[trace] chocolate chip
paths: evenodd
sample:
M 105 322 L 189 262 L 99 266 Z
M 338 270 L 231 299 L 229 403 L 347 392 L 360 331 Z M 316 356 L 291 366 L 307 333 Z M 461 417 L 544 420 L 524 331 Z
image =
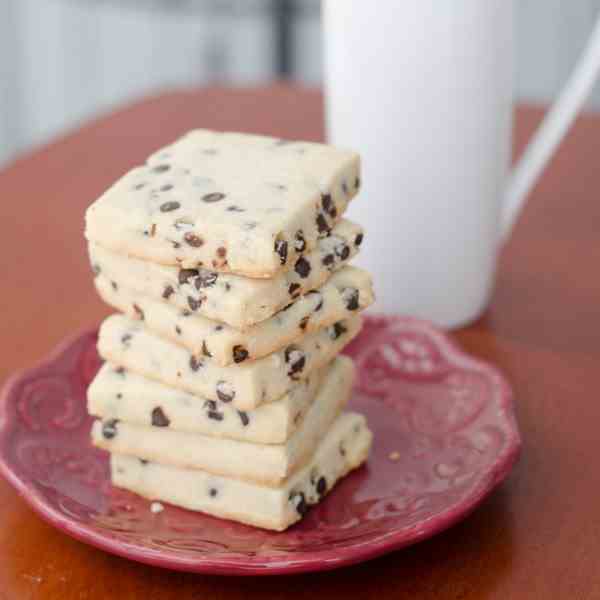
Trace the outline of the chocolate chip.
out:
M 168 427 L 170 424 L 170 420 L 165 414 L 161 407 L 155 407 L 152 411 L 152 426 L 159 427 Z
M 355 180 L 355 189 L 358 190 L 360 188 L 361 182 L 360 178 L 357 176 Z
M 306 357 L 304 353 L 294 345 L 286 347 L 284 354 L 285 362 L 289 365 L 288 376 L 292 377 L 299 373 L 304 369 L 306 362 Z
M 240 363 L 247 359 L 249 355 L 247 349 L 240 345 L 233 346 L 233 359 L 235 363 Z
M 186 309 L 183 309 L 181 312 L 181 316 L 185 317 L 189 317 L 192 314 L 190 310 Z
M 160 191 L 163 192 L 167 192 L 173 189 L 174 188 L 173 184 L 164 184 L 164 185 L 160 187 Z
M 348 195 L 348 187 L 346 182 L 344 180 L 341 185 L 342 191 L 345 194 L 343 195 Z
M 123 396 L 122 393 L 117 393 L 116 396 L 116 398 L 120 400 L 120 398 L 121 400 Z
M 142 466 L 146 466 L 147 465 L 149 461 L 145 459 L 139 458 L 140 463 Z
M 333 253 L 328 253 L 322 258 L 322 262 L 323 266 L 330 267 L 334 264 L 335 260 L 335 257 Z
M 341 293 L 342 298 L 346 306 L 347 310 L 352 311 L 359 309 L 359 293 L 358 289 L 349 287 L 343 289 Z
M 288 250 L 288 242 L 284 240 L 276 240 L 274 247 L 275 252 L 279 255 L 281 265 L 285 264 L 287 260 Z
M 116 282 L 115 281 L 111 281 L 111 285 L 114 291 L 116 291 L 118 290 L 118 286 Z
M 302 318 L 299 323 L 299 328 L 302 330 L 306 330 L 310 317 L 311 316 L 306 316 Z
M 212 498 L 216 497 L 218 493 L 217 489 L 215 488 L 210 488 L 209 491 L 209 496 Z
M 330 229 L 330 226 L 329 226 L 325 217 L 322 213 L 318 213 L 317 217 L 316 218 L 316 222 L 318 229 L 319 233 L 329 233 Z
M 293 297 L 296 295 L 301 286 L 297 283 L 291 283 L 289 286 L 288 291 L 289 295 Z
M 339 448 L 340 455 L 344 457 L 346 456 L 346 451 L 344 446 L 343 443 L 340 443 Z
M 227 292 L 231 290 L 231 286 L 230 283 L 226 282 L 225 285 L 225 291 L 227 291 Z
M 222 200 L 225 198 L 225 194 L 218 192 L 214 192 L 204 195 L 202 198 L 203 201 L 207 203 L 214 203 Z
M 164 289 L 162 295 L 163 299 L 167 299 L 174 293 L 174 289 L 171 285 L 167 285 Z
M 246 426 L 249 424 L 249 418 L 246 412 L 240 411 L 239 410 L 237 411 L 243 426 L 245 427 Z
M 315 290 L 312 290 L 306 294 L 308 295 L 313 295 L 317 294 L 319 296 L 319 300 L 317 304 L 314 308 L 314 312 L 317 312 L 321 310 L 323 306 L 323 299 L 322 295 L 319 291 Z
M 197 311 L 199 307 L 200 307 L 202 303 L 202 299 L 196 299 L 191 296 L 187 296 L 188 305 L 193 312 Z
M 296 510 L 300 516 L 304 516 L 308 512 L 309 507 L 306 501 L 305 496 L 303 492 L 290 492 L 289 500 L 294 504 Z
M 207 411 L 207 417 L 210 419 L 218 421 L 222 421 L 224 417 L 224 414 L 220 412 L 212 410 Z
M 172 241 L 173 248 L 177 249 L 181 247 L 181 244 L 179 243 L 180 242 Z
M 336 340 L 343 334 L 347 333 L 347 329 L 341 322 L 337 322 L 330 328 L 329 333 L 331 340 Z
M 161 204 L 159 208 L 161 212 L 170 212 L 176 210 L 180 208 L 180 203 L 176 201 L 169 201 L 162 204 Z
M 307 278 L 311 271 L 311 267 L 310 262 L 301 256 L 296 262 L 294 269 L 297 274 L 302 278 Z
M 163 173 L 169 171 L 171 167 L 167 164 L 156 165 L 152 170 L 152 172 L 157 173 Z
M 200 290 L 201 288 L 205 288 L 213 286 L 216 282 L 218 278 L 218 273 L 209 271 L 203 271 L 201 272 L 196 272 L 197 277 L 194 282 L 196 289 Z
M 179 335 L 181 335 L 182 331 L 181 328 L 177 325 L 176 324 L 175 329 L 176 333 Z
M 219 381 L 216 386 L 216 392 L 217 396 L 222 402 L 227 403 L 232 401 L 235 396 L 235 392 L 230 384 L 224 381 Z
M 121 337 L 121 341 L 123 345 L 127 346 L 131 345 L 129 343 L 132 338 L 132 334 L 130 333 L 126 333 Z
M 347 244 L 343 242 L 342 242 L 335 247 L 335 251 L 336 255 L 340 257 L 341 260 L 347 260 L 349 256 L 350 252 L 350 250 Z
M 225 257 L 227 253 L 227 249 L 224 247 L 218 247 L 217 250 L 217 256 L 221 258 L 223 258 Z
M 190 282 L 190 280 L 198 276 L 198 269 L 180 269 L 179 274 L 176 276 L 179 281 L 179 285 L 183 285 Z
M 201 237 L 200 237 L 196 234 L 192 232 L 188 232 L 184 234 L 184 239 L 188 244 L 189 245 L 193 247 L 200 247 L 202 246 L 204 242 Z
M 356 235 L 355 242 L 354 242 L 356 247 L 358 247 L 361 245 L 364 236 L 362 232 Z
M 190 358 L 189 364 L 192 371 L 196 372 L 197 371 L 203 366 L 203 360 L 196 358 L 193 354 Z
M 332 200 L 331 194 L 327 193 L 321 195 L 322 203 L 323 210 L 334 219 L 337 215 L 337 209 L 335 205 Z
M 245 209 L 239 207 L 234 205 L 232 205 L 226 208 L 227 211 L 232 212 L 241 213 L 245 212 Z
M 106 439 L 110 439 L 114 438 L 117 434 L 117 425 L 119 421 L 118 419 L 111 419 L 104 422 L 102 426 L 102 436 Z
M 114 369 L 116 374 L 124 376 L 126 371 L 126 370 L 123 366 L 119 366 Z
M 136 304 L 134 302 L 133 306 L 134 312 L 135 310 L 136 315 L 140 320 L 144 320 L 145 318 L 143 310 Z
M 295 238 L 294 247 L 297 252 L 303 252 L 306 248 L 306 243 L 302 230 L 298 230 L 295 235 Z
M 214 327 L 214 330 L 215 332 L 219 332 L 223 330 L 224 328 L 224 326 L 219 324 Z
M 317 482 L 316 486 L 316 490 L 320 497 L 322 497 L 325 493 L 327 489 L 327 483 L 325 477 L 321 476 Z
M 92 264 L 92 270 L 95 276 L 96 276 L 100 275 L 101 271 L 101 267 L 97 264 Z
M 207 357 L 212 357 L 212 355 L 208 349 L 207 345 L 205 340 L 203 340 L 202 345 L 202 354 Z

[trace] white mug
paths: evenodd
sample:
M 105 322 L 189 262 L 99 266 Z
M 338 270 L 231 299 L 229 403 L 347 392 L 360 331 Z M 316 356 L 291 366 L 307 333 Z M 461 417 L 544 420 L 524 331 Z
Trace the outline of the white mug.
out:
M 348 215 L 365 226 L 367 235 L 358 262 L 373 273 L 378 299 L 378 311 L 411 314 L 450 328 L 465 324 L 477 318 L 486 307 L 492 286 L 498 249 L 511 228 L 524 199 L 586 99 L 600 67 L 600 22 L 596 26 L 578 65 L 513 172 L 509 174 L 513 103 L 513 1 L 505 0 L 323 0 L 323 12 L 327 130 L 330 142 L 360 151 L 363 159 L 363 192 L 352 204 Z

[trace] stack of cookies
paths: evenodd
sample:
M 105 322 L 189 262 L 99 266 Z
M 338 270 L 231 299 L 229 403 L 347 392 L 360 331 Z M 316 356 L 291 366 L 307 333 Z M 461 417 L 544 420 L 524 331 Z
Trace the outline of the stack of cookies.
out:
M 303 516 L 343 476 L 366 460 L 372 438 L 362 415 L 344 411 L 353 383 L 353 363 L 338 353 L 360 332 L 362 311 L 373 301 L 371 278 L 365 271 L 348 265 L 364 240 L 361 228 L 341 216 L 360 187 L 359 157 L 354 153 L 319 144 L 288 141 L 259 136 L 196 130 L 149 157 L 145 165 L 131 170 L 87 210 L 86 231 L 96 287 L 103 300 L 120 312 L 107 318 L 100 328 L 98 350 L 105 362 L 88 391 L 88 411 L 97 418 L 92 429 L 93 444 L 110 451 L 112 483 L 152 499 L 270 529 L 283 530 Z

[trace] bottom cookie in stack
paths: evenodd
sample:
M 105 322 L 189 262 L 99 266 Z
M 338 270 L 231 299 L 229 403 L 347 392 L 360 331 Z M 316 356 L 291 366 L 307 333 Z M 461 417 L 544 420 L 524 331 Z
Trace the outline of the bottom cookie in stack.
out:
M 126 489 L 153 500 L 159 500 L 189 509 L 267 529 L 282 531 L 302 518 L 311 506 L 318 503 L 342 477 L 362 464 L 368 456 L 372 438 L 363 416 L 348 411 L 338 417 L 308 462 L 276 488 L 237 479 L 212 474 L 202 470 L 185 469 L 141 460 L 135 457 L 118 454 L 111 454 L 111 474 L 113 485 Z

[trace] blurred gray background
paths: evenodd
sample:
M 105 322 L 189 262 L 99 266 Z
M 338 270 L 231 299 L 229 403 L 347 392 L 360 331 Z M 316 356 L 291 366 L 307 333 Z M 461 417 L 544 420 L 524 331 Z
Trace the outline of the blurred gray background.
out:
M 118 104 L 167 87 L 198 85 L 215 82 L 237 85 L 250 85 L 285 78 L 316 86 L 321 80 L 319 0 L 0 0 L 0 165 L 31 147 L 45 141 Z M 555 96 L 582 48 L 600 6 L 600 0 L 516 0 L 518 51 L 516 89 L 518 98 L 538 102 L 547 102 Z M 589 102 L 590 109 L 600 109 L 600 85 Z

